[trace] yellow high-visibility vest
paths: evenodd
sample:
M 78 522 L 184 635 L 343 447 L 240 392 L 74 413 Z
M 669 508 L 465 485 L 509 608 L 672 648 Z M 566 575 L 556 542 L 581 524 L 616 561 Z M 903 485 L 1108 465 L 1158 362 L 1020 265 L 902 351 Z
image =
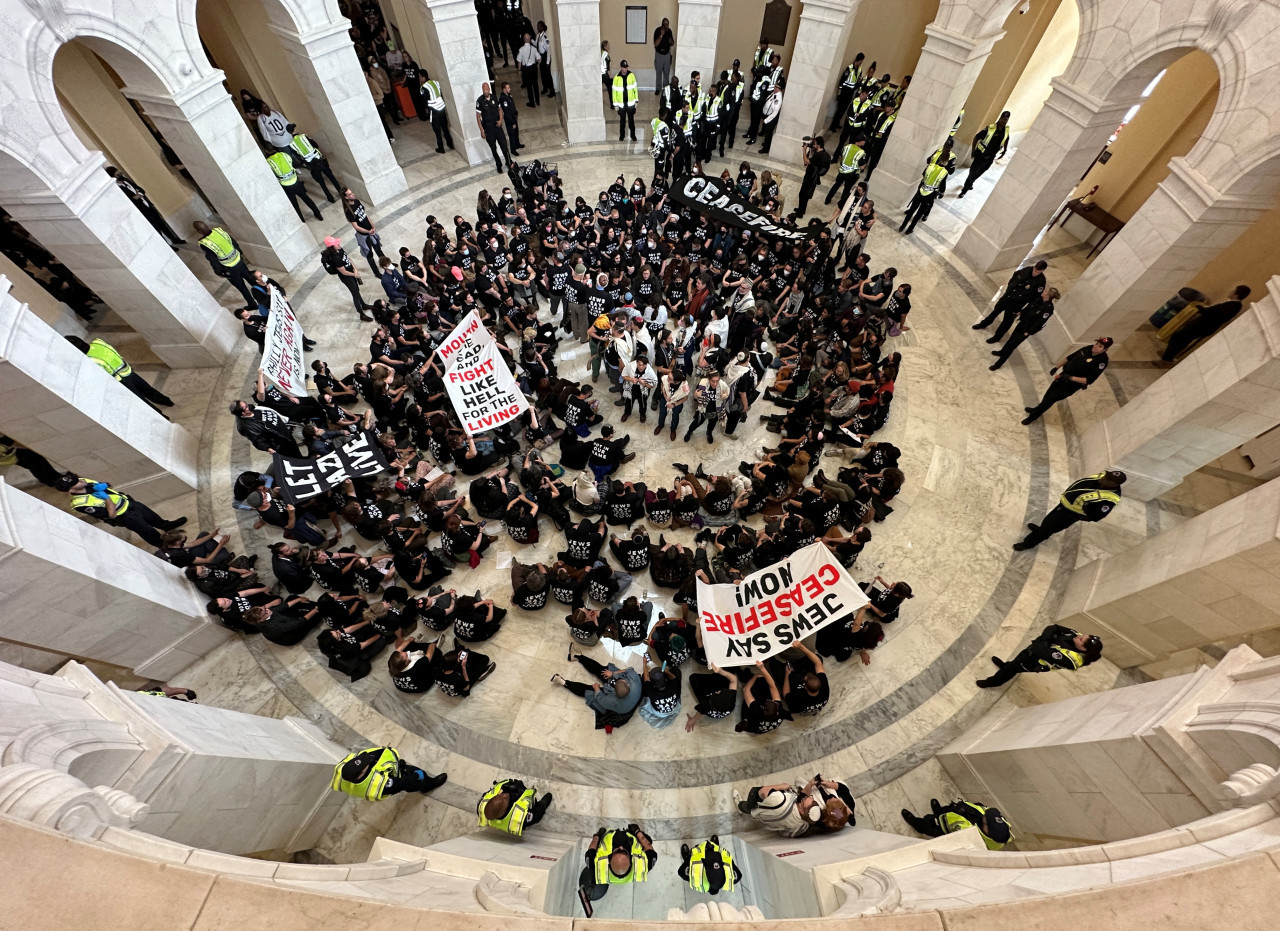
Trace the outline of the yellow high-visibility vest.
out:
M 624 108 L 629 109 L 637 105 L 639 97 L 638 84 L 634 71 L 624 75 L 620 73 L 613 78 L 612 87 L 612 100 L 614 108 Z
M 932 164 L 926 170 L 918 190 L 921 195 L 926 195 L 937 192 L 950 173 L 941 164 Z
M 1076 486 L 1084 482 L 1101 479 L 1105 476 L 1106 472 L 1100 472 L 1081 479 L 1069 486 L 1060 497 L 1060 504 L 1066 509 L 1082 516 L 1085 514 L 1084 505 L 1098 501 L 1110 502 L 1113 507 L 1121 502 L 1121 495 L 1118 490 L 1100 489 L 1093 489 L 1079 490 Z
M 492 787 L 480 800 L 477 806 L 478 827 L 490 827 L 520 837 L 536 794 L 534 789 L 528 787 L 517 799 L 513 800 L 505 815 L 501 819 L 491 820 L 486 818 L 484 812 L 487 803 L 505 790 L 507 779 L 494 783 Z
M 644 882 L 647 878 L 648 861 L 644 849 L 633 835 L 627 835 L 631 842 L 631 869 L 625 876 L 617 877 L 609 867 L 609 859 L 613 852 L 613 839 L 615 834 L 620 832 L 609 831 L 602 839 L 595 852 L 594 865 L 594 875 L 596 884 L 628 884 L 634 882 Z
M 847 174 L 857 172 L 862 166 L 866 158 L 866 153 L 861 147 L 853 143 L 849 143 L 843 148 L 838 169 L 839 174 Z
M 952 812 L 945 812 L 939 818 L 939 824 L 945 834 L 954 833 L 969 827 L 979 826 L 960 815 Z M 980 833 L 988 850 L 1002 850 L 1008 842 L 1000 843 L 987 836 L 979 827 Z M 969 805 L 985 814 L 987 808 L 970 802 Z M 1013 838 L 1011 834 L 1010 843 Z
M 400 770 L 400 757 L 395 749 L 388 747 L 381 748 L 373 747 L 348 755 L 335 766 L 331 787 L 334 791 L 340 791 L 355 798 L 376 801 L 382 798 L 391 778 L 398 775 Z M 381 754 L 364 779 L 357 783 L 349 782 L 342 777 L 341 772 L 344 765 L 359 755 L 380 749 Z
M 691 852 L 689 868 L 689 886 L 697 891 L 706 893 L 710 891 L 710 884 L 707 877 L 706 868 L 706 851 L 709 845 L 714 854 L 722 860 L 724 866 L 725 878 L 724 891 L 732 891 L 735 886 L 733 859 L 731 853 L 726 849 L 707 841 L 697 845 Z
M 104 505 L 103 499 L 93 494 L 86 493 L 71 496 L 70 505 L 73 510 L 78 510 L 83 507 Z M 106 493 L 118 516 L 126 512 L 130 503 L 128 497 L 108 486 Z M 91 479 L 80 477 L 80 481 L 90 485 L 96 483 Z
M 283 152 L 277 152 L 267 158 L 269 165 L 282 186 L 291 186 L 298 182 L 298 175 L 291 158 Z
M 132 368 L 123 358 L 114 347 L 100 339 L 96 338 L 90 344 L 87 356 L 106 372 L 118 381 L 131 374 Z
M 993 141 L 999 129 L 998 124 L 994 123 L 988 125 L 984 134 L 975 145 L 976 151 L 985 153 L 989 144 Z M 1007 124 L 1000 133 L 995 145 L 994 149 L 998 150 L 1008 136 L 1008 128 Z
M 209 249 L 213 252 L 219 263 L 226 267 L 233 267 L 241 262 L 241 256 L 231 236 L 222 227 L 214 227 L 207 236 L 199 240 L 199 244 Z

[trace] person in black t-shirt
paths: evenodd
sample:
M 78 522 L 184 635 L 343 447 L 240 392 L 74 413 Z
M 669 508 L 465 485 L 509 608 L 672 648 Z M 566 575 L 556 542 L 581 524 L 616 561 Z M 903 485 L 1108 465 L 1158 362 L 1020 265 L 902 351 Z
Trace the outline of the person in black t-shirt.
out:
M 790 650 L 780 658 L 785 663 L 782 672 L 782 697 L 789 711 L 794 715 L 816 715 L 826 706 L 830 698 L 830 689 L 821 658 L 798 640 L 793 646 L 796 656 Z
M 759 734 L 767 733 L 779 727 L 786 720 L 791 720 L 792 714 L 782 702 L 781 694 L 771 673 L 761 661 L 754 664 L 757 671 L 747 682 L 743 690 L 743 708 L 740 722 L 735 727 L 735 731 Z
M 522 564 L 519 561 L 512 559 L 511 579 L 513 592 L 511 599 L 512 606 L 527 610 L 539 610 L 545 607 L 550 592 L 547 567 L 541 562 L 531 566 Z
M 730 717 L 736 708 L 740 681 L 733 675 L 712 664 L 710 673 L 694 673 L 689 678 L 690 687 L 697 701 L 694 711 L 686 717 L 685 732 L 691 732 L 697 725 L 698 720 L 703 717 L 714 720 Z M 697 633 L 700 647 L 701 633 L 699 628 Z
M 635 484 L 614 479 L 612 483 L 610 493 L 604 500 L 604 511 L 607 523 L 611 526 L 629 526 L 644 515 L 644 494 L 647 489 L 644 483 Z
M 650 565 L 652 545 L 648 533 L 642 527 L 624 538 L 612 534 L 609 543 L 610 551 L 626 572 L 633 574 L 643 570 Z
M 539 506 L 521 493 L 507 505 L 504 517 L 504 523 L 509 537 L 518 544 L 536 544 L 539 539 L 538 516 Z
M 440 664 L 441 655 L 435 642 L 426 643 L 416 642 L 406 638 L 398 638 L 395 643 L 394 650 L 388 658 L 388 669 L 394 686 L 400 691 L 408 693 L 423 693 L 429 691 L 435 684 Z
M 675 720 L 681 708 L 681 694 L 683 682 L 682 672 L 678 666 L 672 667 L 663 662 L 657 669 L 652 668 L 648 653 L 642 656 L 643 666 L 642 701 L 638 709 L 642 718 L 654 728 L 665 728 Z
M 585 518 L 577 524 L 566 528 L 565 533 L 568 548 L 558 557 L 576 569 L 586 569 L 597 561 L 600 550 L 606 539 L 605 520 L 600 520 L 597 524 Z
M 625 448 L 630 441 L 630 436 L 625 436 L 618 440 L 613 440 L 614 432 L 612 425 L 606 424 L 601 429 L 601 435 L 590 443 L 587 463 L 598 481 L 615 472 L 622 464 L 634 460 L 636 454 L 626 452 Z

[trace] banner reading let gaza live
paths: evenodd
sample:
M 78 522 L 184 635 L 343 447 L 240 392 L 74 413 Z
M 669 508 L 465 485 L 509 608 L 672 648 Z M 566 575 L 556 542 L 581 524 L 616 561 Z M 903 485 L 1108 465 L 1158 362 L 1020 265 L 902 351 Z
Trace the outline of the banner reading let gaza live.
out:
M 673 199 L 705 215 L 714 223 L 724 223 L 730 226 L 755 230 L 762 235 L 778 239 L 800 241 L 809 238 L 811 232 L 806 229 L 795 229 L 780 225 L 773 217 L 757 209 L 733 187 L 718 178 L 683 176 L 676 179 L 669 191 Z
M 307 396 L 305 363 L 303 353 L 303 331 L 287 302 L 275 287 L 270 286 L 270 314 L 267 322 L 261 366 L 262 373 L 287 394 L 299 398 Z
M 530 406 L 516 383 L 494 340 L 473 310 L 463 318 L 438 349 L 437 353 L 445 364 L 444 381 L 455 411 L 468 434 L 475 435 L 495 428 L 513 420 Z
M 822 543 L 815 542 L 776 564 L 747 576 L 739 585 L 697 582 L 697 597 L 705 651 L 710 662 L 721 667 L 747 666 L 776 655 L 794 643 L 839 620 L 852 617 L 869 599 Z

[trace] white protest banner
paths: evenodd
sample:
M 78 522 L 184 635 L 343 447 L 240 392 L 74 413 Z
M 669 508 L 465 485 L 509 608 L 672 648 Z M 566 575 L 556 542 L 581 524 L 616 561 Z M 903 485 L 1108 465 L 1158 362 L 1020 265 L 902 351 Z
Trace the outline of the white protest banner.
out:
M 306 370 L 303 352 L 303 331 L 291 308 L 277 289 L 270 286 L 270 314 L 267 321 L 262 359 L 260 367 L 265 376 L 287 394 L 296 398 L 307 397 Z
M 823 544 L 817 541 L 781 561 L 748 576 L 738 585 L 697 582 L 697 600 L 705 650 L 710 663 L 723 667 L 747 666 L 776 655 L 796 642 L 841 619 L 849 618 L 870 600 Z
M 514 420 L 530 406 L 520 390 L 495 341 L 472 310 L 453 330 L 436 351 L 445 365 L 444 381 L 453 406 L 466 432 L 471 435 L 482 433 Z

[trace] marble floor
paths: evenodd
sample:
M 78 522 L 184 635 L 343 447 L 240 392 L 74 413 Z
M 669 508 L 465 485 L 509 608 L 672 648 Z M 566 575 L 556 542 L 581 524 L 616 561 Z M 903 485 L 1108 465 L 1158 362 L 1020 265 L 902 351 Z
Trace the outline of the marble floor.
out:
M 892 342 L 905 357 L 893 414 L 880 437 L 901 447 L 907 483 L 889 520 L 877 525 L 854 576 L 908 580 L 915 592 L 868 667 L 831 664 L 832 700 L 822 715 L 757 738 L 733 733 L 731 722 L 655 731 L 639 718 L 611 735 L 596 730 L 582 701 L 548 683 L 552 673 L 570 674 L 563 612 L 550 605 L 541 614 L 512 610 L 502 631 L 481 648 L 497 662 L 497 672 L 465 700 L 400 694 L 391 685 L 383 662 L 357 684 L 334 675 L 308 644 L 283 649 L 257 639 L 229 643 L 180 678 L 209 704 L 270 715 L 302 714 L 346 747 L 390 743 L 430 771 L 448 770 L 450 782 L 428 799 L 346 809 L 320 847 L 333 860 L 361 859 L 379 833 L 422 845 L 472 829 L 475 800 L 498 776 L 515 775 L 556 794 L 546 827 L 560 834 L 590 834 L 603 820 L 638 821 L 661 840 L 740 830 L 749 822 L 732 805 L 731 792 L 766 782 L 805 780 L 816 771 L 846 779 L 860 798 L 859 824 L 905 833 L 896 812 L 954 792 L 933 754 L 1000 699 L 972 684 L 990 671 L 989 654 L 1007 655 L 1052 619 L 1068 575 L 1081 561 L 1128 547 L 1187 515 L 1127 505 L 1105 523 L 1062 534 L 1029 553 L 1010 550 L 1026 522 L 1041 517 L 1072 477 L 1074 436 L 1121 405 L 1132 372 L 1075 397 L 1027 429 L 1017 422 L 1047 384 L 1045 359 L 1031 342 L 1000 373 L 988 373 L 988 347 L 969 329 L 996 290 L 997 279 L 975 273 L 951 256 L 951 243 L 994 181 L 994 169 L 965 201 L 947 201 L 913 237 L 901 236 L 886 216 L 867 244 L 876 271 L 893 263 L 914 287 L 910 330 Z M 102 329 L 178 404 L 171 415 L 201 437 L 200 494 L 164 503 L 163 511 L 190 514 L 202 529 L 223 528 L 236 551 L 261 553 L 275 539 L 231 506 L 230 486 L 237 473 L 269 462 L 235 433 L 226 403 L 250 394 L 259 356 L 248 342 L 222 370 L 165 371 L 125 329 L 108 319 Z M 456 154 L 436 155 L 422 124 L 399 128 L 396 150 L 410 180 L 409 192 L 371 211 L 388 251 L 421 246 L 424 215 L 474 214 L 476 191 L 495 182 L 492 166 L 467 167 Z M 557 164 L 569 192 L 593 200 L 620 172 L 649 179 L 652 163 L 641 145 L 606 143 L 566 147 L 553 113 L 546 105 L 521 126 L 532 156 Z M 346 291 L 309 262 L 282 281 L 320 357 L 341 373 L 365 358 L 368 327 L 356 321 Z M 636 457 L 621 477 L 669 486 L 676 459 L 729 473 L 773 439 L 754 418 L 734 437 L 685 444 L 655 437 L 649 425 L 628 424 Z M 552 561 L 560 536 L 547 526 L 541 544 L 518 549 L 504 535 L 477 570 L 456 570 L 449 584 L 461 591 L 482 590 L 506 602 L 510 559 Z M 1008 700 L 1025 703 L 1111 687 L 1125 675 L 1104 661 L 1073 676 L 1043 676 L 1011 687 Z M 792 198 L 800 180 L 796 168 L 740 149 L 724 165 L 746 159 L 779 175 Z M 568 341 L 557 361 L 566 377 L 586 378 L 586 350 Z M 675 606 L 641 573 L 630 591 L 670 614 Z M 338 236 L 358 260 L 350 228 L 333 211 L 313 232 Z M 598 646 L 587 652 L 603 662 L 608 651 Z M 752 414 L 776 411 L 762 399 Z M 380 296 L 366 278 L 365 299 Z M 618 410 L 602 406 L 616 425 Z

